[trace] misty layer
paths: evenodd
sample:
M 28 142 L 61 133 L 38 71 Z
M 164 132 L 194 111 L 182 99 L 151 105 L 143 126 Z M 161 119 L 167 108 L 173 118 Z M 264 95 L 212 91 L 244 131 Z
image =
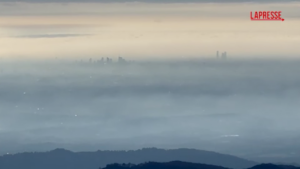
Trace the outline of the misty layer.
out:
M 300 70 L 300 61 L 230 61 L 204 60 L 188 62 L 147 62 L 120 64 L 116 63 L 103 65 L 95 63 L 69 61 L 65 62 L 57 60 L 53 62 L 1 62 L 0 85 L 0 140 L 4 145 L 1 153 L 29 150 L 42 150 L 50 148 L 64 147 L 75 150 L 116 149 L 127 149 L 154 146 L 167 148 L 188 147 L 211 150 L 241 155 L 256 154 L 255 150 L 265 149 L 267 153 L 283 147 L 282 153 L 291 153 L 290 147 L 298 145 L 300 127 L 296 124 L 299 117 L 300 78 L 297 74 Z M 17 146 L 26 144 L 21 149 Z

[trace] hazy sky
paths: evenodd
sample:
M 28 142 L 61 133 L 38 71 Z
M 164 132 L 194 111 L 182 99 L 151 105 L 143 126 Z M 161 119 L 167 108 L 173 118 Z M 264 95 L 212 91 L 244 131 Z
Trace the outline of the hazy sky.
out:
M 200 3 L 209 1 L 183 0 L 172 0 L 157 1 L 143 0 L 136 2 L 129 1 L 88 0 L 22 0 L 11 2 L 11 0 L 0 0 L 0 154 L 28 151 L 43 151 L 59 147 L 82 151 L 102 149 L 133 149 L 147 147 L 178 148 L 193 148 L 210 150 L 237 155 L 243 157 L 262 160 L 262 156 L 270 158 L 277 162 L 300 162 L 300 128 L 298 124 L 300 116 L 300 61 L 294 60 L 290 61 L 286 58 L 300 58 L 300 1 L 259 1 L 215 0 L 216 3 Z M 227 51 L 229 60 L 223 62 L 218 60 L 205 61 L 198 63 L 193 62 L 170 65 L 170 62 L 145 65 L 139 62 L 126 66 L 103 65 L 92 66 L 80 65 L 53 58 L 94 59 L 122 56 L 126 59 L 155 59 L 205 57 L 215 58 L 216 50 Z M 285 21 L 250 21 L 250 11 L 281 11 Z M 281 60 L 257 60 L 237 61 L 230 58 L 281 58 Z M 34 58 L 29 62 L 12 62 L 8 60 Z M 43 62 L 48 58 L 55 62 Z
M 300 58 L 300 2 L 284 0 L 279 1 L 263 0 L 213 0 L 166 0 L 162 1 L 154 0 L 127 1 L 115 0 L 22 0 L 16 1 L 0 0 L 0 155 L 7 152 L 13 153 L 31 150 L 45 150 L 60 147 L 78 150 L 115 149 L 132 149 L 153 146 L 168 148 L 186 147 L 211 150 L 254 158 L 261 156 L 274 157 L 278 152 L 282 156 L 299 160 L 299 122 L 300 78 L 299 74 L 300 64 L 297 60 L 289 62 L 287 58 Z M 207 57 L 214 58 L 217 50 L 221 52 L 227 51 L 229 58 L 281 58 L 281 61 L 249 61 L 206 62 L 172 65 L 159 63 L 151 65 L 136 64 L 127 67 L 91 66 L 77 65 L 73 62 L 63 63 L 59 59 L 54 62 L 34 62 L 38 60 L 60 58 L 85 59 L 122 56 L 127 59 L 155 59 Z M 250 11 L 281 11 L 285 21 L 250 21 Z M 7 60 L 33 58 L 33 62 L 11 62 Z
M 97 0 L 84 1 L 76 0 L 59 0 L 49 1 L 28 0 L 19 2 L 0 0 L 0 58 L 43 58 L 66 57 L 81 58 L 101 56 L 117 57 L 119 55 L 134 59 L 141 58 L 207 57 L 213 57 L 216 51 L 226 51 L 230 57 L 242 58 L 247 57 L 300 57 L 300 50 L 298 46 L 300 42 L 300 2 L 284 1 L 209 1 L 219 3 L 192 3 L 196 2 L 209 2 L 207 1 L 169 1 L 158 3 L 152 3 L 157 1 L 147 1 L 119 3 L 115 1 L 108 1 L 114 3 L 102 3 L 107 1 Z M 286 20 L 283 22 L 258 22 L 250 21 L 250 11 L 258 11 L 261 10 L 282 11 L 282 17 Z

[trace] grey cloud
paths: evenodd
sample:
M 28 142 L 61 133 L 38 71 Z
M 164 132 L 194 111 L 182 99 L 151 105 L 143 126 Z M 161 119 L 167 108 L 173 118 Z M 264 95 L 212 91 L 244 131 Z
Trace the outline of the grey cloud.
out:
M 23 35 L 11 36 L 9 37 L 16 38 L 34 38 L 32 39 L 37 38 L 62 38 L 71 37 L 86 36 L 91 36 L 91 34 L 38 34 L 36 35 Z
M 30 30 L 34 29 L 36 30 L 55 29 L 57 30 L 70 29 L 85 28 L 94 27 L 92 26 L 103 27 L 108 25 L 104 25 L 96 24 L 98 25 L 80 24 L 47 24 L 41 25 L 37 24 L 25 25 L 27 24 L 17 25 L 7 25 L 3 24 L 5 25 L 1 25 L 1 28 L 5 29 L 18 30 Z
M 1 11 L 0 15 L 5 16 L 27 16 L 25 15 L 34 16 L 38 15 L 41 16 L 57 16 L 61 15 L 72 16 L 86 16 L 94 15 L 107 16 L 132 16 L 147 17 L 151 16 L 156 17 L 162 16 L 183 17 L 181 16 L 190 17 L 200 17 L 204 16 L 209 17 L 217 17 L 221 18 L 232 17 L 248 17 L 250 11 L 261 9 L 262 10 L 282 10 L 285 16 L 290 18 L 295 17 L 299 17 L 299 12 L 297 5 L 291 4 L 287 5 L 283 5 L 283 2 L 297 2 L 295 1 L 250 1 L 253 2 L 281 2 L 281 5 L 275 3 L 271 5 L 260 6 L 261 4 L 257 3 L 247 6 L 238 6 L 242 3 L 237 4 L 233 4 L 222 7 L 218 4 L 212 6 L 211 11 L 207 8 L 200 5 L 199 7 L 195 6 L 189 6 L 188 2 L 193 2 L 191 1 L 181 1 L 187 3 L 182 6 L 178 5 L 175 7 L 169 6 L 165 4 L 162 5 L 158 3 L 159 1 L 146 1 L 156 3 L 150 5 L 146 3 L 142 4 L 129 5 L 125 3 L 114 4 L 113 6 L 108 6 L 106 7 L 100 4 L 81 3 L 79 4 L 57 3 L 34 3 L 30 4 L 22 3 L 13 3 L 9 6 L 1 5 L 6 3 L 0 4 Z M 96 2 L 114 2 L 112 1 L 93 1 Z M 196 1 L 199 2 L 212 2 L 210 1 Z M 234 2 L 232 1 L 219 1 L 222 2 Z M 84 1 L 87 2 L 94 2 L 92 1 Z M 176 2 L 174 1 L 167 1 L 170 2 Z M 251 2 L 249 1 L 242 1 L 245 2 Z M 42 2 L 48 2 L 47 0 Z M 126 0 L 121 2 L 127 2 Z M 243 2 L 241 1 L 235 1 L 238 2 Z

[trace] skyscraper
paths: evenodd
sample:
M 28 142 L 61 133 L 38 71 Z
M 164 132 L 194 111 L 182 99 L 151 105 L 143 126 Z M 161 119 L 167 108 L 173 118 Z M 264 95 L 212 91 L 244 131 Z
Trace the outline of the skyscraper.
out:
M 227 52 L 223 52 L 225 53 L 222 53 L 222 58 L 224 61 L 227 57 Z
M 126 60 L 121 57 L 118 58 L 118 63 L 122 64 L 127 62 L 126 61 Z

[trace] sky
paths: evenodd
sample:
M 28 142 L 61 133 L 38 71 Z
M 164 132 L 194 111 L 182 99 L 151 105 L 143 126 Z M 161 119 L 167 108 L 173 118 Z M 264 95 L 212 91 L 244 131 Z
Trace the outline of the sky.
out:
M 217 50 L 221 52 L 225 51 L 233 58 L 246 58 L 250 57 L 269 58 L 300 58 L 300 52 L 298 47 L 300 34 L 300 12 L 300 1 L 210 1 L 216 3 L 201 3 L 209 1 L 169 1 L 135 1 L 106 1 L 98 0 L 82 1 L 78 0 L 52 1 L 43 1 L 31 0 L 10 2 L 1 0 L 0 7 L 0 57 L 7 59 L 29 58 L 40 59 L 61 57 L 76 59 L 90 57 L 99 57 L 104 56 L 117 57 L 121 55 L 131 59 L 145 59 L 149 58 L 158 59 L 165 58 L 214 57 Z M 260 11 L 282 11 L 282 17 L 286 20 L 283 22 L 260 22 L 250 21 L 250 11 Z

